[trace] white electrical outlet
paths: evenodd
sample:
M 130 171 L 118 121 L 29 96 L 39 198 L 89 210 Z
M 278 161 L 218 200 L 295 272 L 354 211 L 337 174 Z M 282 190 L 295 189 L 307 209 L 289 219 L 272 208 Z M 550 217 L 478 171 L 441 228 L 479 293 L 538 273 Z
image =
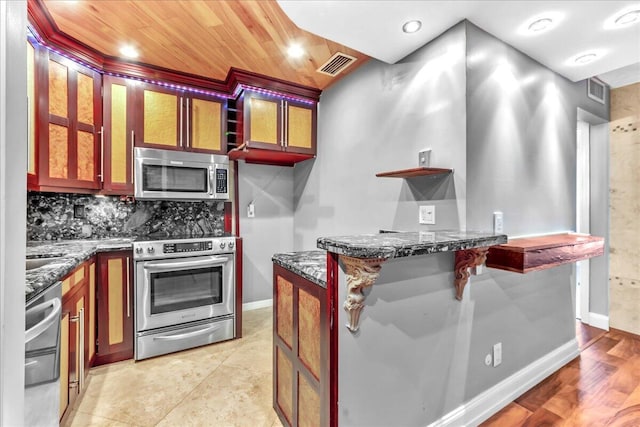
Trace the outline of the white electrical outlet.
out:
M 502 362 L 502 344 L 503 343 L 499 342 L 493 345 L 493 367 L 495 367 L 499 366 Z
M 431 205 L 423 205 L 419 207 L 419 224 L 427 224 L 432 225 L 436 224 L 435 210 L 435 206 Z
M 494 233 L 503 233 L 503 213 L 498 211 L 495 211 L 493 215 L 493 229 Z
M 247 216 L 248 218 L 252 218 L 255 217 L 255 211 L 254 204 L 253 202 L 249 204 L 247 208 Z
M 491 354 L 487 354 L 485 357 L 485 365 L 487 366 L 491 366 L 492 362 L 492 356 Z

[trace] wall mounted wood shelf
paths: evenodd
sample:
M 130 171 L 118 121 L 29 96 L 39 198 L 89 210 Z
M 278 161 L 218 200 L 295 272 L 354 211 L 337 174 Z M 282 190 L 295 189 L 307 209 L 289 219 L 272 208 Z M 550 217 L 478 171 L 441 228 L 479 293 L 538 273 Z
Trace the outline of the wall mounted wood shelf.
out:
M 454 171 L 452 169 L 438 168 L 428 168 L 421 167 L 417 168 L 393 171 L 377 173 L 376 176 L 379 177 L 402 178 L 409 178 L 421 176 L 438 175 L 443 175 L 452 173 Z
M 493 246 L 489 249 L 485 266 L 519 273 L 524 273 L 551 268 L 557 266 L 599 256 L 604 253 L 604 238 L 583 234 L 564 233 L 560 234 L 515 239 L 511 239 L 505 244 Z
M 243 160 L 248 163 L 273 165 L 282 166 L 292 166 L 296 163 L 316 157 L 313 155 L 271 150 L 254 148 L 240 148 L 229 151 L 228 155 L 230 160 Z

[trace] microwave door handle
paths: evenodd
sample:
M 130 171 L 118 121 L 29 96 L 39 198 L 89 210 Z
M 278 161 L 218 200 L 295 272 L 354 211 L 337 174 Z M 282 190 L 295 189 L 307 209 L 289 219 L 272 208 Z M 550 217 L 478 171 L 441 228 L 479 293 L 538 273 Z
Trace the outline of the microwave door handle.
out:
M 209 169 L 209 194 L 212 195 L 214 194 L 216 186 L 215 171 L 215 166 L 210 166 Z
M 210 266 L 227 262 L 229 258 L 219 257 L 210 257 L 205 260 L 191 261 L 167 262 L 145 262 L 144 267 L 148 269 L 161 270 L 171 270 L 184 269 L 196 267 Z

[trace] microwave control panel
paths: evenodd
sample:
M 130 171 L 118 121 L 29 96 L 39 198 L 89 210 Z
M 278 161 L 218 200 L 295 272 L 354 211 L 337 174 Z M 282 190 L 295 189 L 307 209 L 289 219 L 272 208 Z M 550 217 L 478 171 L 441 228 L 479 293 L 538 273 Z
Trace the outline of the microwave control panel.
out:
M 227 177 L 228 173 L 228 169 L 216 169 L 216 194 L 224 194 L 228 193 L 228 179 Z

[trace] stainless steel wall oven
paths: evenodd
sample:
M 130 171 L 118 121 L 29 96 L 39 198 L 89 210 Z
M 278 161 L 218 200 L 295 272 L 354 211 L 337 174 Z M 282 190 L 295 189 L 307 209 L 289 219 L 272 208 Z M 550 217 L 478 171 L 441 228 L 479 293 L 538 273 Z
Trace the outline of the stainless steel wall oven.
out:
M 231 237 L 205 238 L 134 242 L 135 280 L 135 304 L 136 308 L 135 325 L 135 359 L 138 360 L 228 339 L 235 338 L 235 239 Z

